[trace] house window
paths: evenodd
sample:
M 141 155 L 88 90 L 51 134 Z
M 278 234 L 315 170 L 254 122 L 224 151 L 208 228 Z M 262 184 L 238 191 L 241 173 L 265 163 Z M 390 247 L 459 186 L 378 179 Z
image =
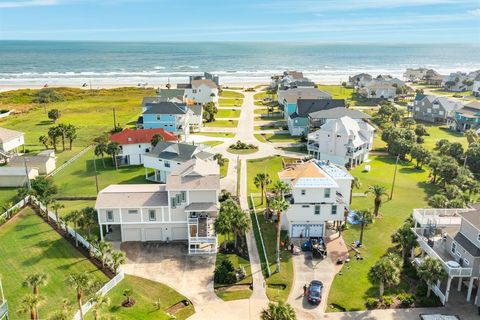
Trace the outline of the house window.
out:
M 337 205 L 332 205 L 332 210 L 331 214 L 334 215 L 338 214 L 337 213 Z
M 172 208 L 176 208 L 177 202 L 176 203 L 176 199 L 177 198 L 173 197 L 171 199 L 171 206 Z
M 193 88 L 192 93 L 197 93 L 197 91 L 198 90 L 194 89 Z
M 330 188 L 326 188 L 324 191 L 324 197 L 326 198 L 330 198 L 331 191 Z
M 181 202 L 181 194 L 177 194 L 176 197 L 176 201 L 179 205 Z
M 465 258 L 463 260 L 463 265 L 465 266 L 469 266 L 469 260 Z
M 138 214 L 138 210 L 128 210 L 128 214 Z
M 301 195 L 305 195 L 306 194 L 306 190 L 302 189 L 304 190 L 301 190 Z
M 149 220 L 151 221 L 155 221 L 156 219 L 156 214 L 155 210 L 149 210 Z
M 186 191 L 182 191 L 181 194 L 181 201 L 184 202 L 186 201 Z
M 159 119 L 160 121 L 161 115 L 157 114 L 156 117 L 157 122 Z
M 165 167 L 170 168 L 170 162 L 169 161 L 165 161 L 164 165 Z
M 107 217 L 107 221 L 113 221 L 113 211 L 110 210 L 106 212 Z
M 480 232 L 477 237 L 477 241 L 480 241 Z
M 302 205 L 302 208 L 308 208 L 311 206 L 309 205 Z
M 454 242 L 452 242 L 451 251 L 453 253 L 457 252 L 456 251 L 456 243 Z
M 314 215 L 315 213 L 315 215 L 319 215 L 320 213 L 320 205 L 315 205 Z

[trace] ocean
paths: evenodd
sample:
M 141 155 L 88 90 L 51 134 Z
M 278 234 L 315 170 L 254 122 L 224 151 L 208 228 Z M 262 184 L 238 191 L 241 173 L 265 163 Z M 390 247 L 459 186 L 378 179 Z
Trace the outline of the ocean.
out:
M 222 83 L 268 83 L 271 75 L 287 70 L 299 70 L 316 82 L 329 83 L 339 83 L 348 79 L 348 76 L 361 72 L 368 72 L 374 74 L 390 74 L 401 78 L 406 67 L 424 67 L 433 68 L 444 74 L 456 71 L 472 71 L 480 68 L 480 44 L 430 45 L 415 44 L 407 45 L 352 44 L 266 43 L 248 43 L 226 42 L 202 43 L 170 42 L 90 42 L 46 41 L 0 41 L 0 86 L 40 86 L 46 83 L 50 85 L 69 85 L 80 86 L 85 82 L 94 86 L 147 84 L 157 86 L 168 82 L 175 83 L 187 81 L 189 75 L 196 74 L 206 71 L 218 74 Z

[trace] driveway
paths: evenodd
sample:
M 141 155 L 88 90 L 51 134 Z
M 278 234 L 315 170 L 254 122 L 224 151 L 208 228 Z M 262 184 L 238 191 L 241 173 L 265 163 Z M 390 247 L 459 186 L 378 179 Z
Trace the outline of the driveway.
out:
M 188 255 L 186 244 L 180 243 L 174 243 L 166 244 L 153 242 L 149 243 L 129 242 L 121 243 L 121 249 L 127 254 L 127 262 L 122 268 L 126 273 L 166 284 L 183 294 L 193 302 L 196 306 L 220 300 L 214 293 L 213 284 L 213 273 L 215 265 L 215 255 Z

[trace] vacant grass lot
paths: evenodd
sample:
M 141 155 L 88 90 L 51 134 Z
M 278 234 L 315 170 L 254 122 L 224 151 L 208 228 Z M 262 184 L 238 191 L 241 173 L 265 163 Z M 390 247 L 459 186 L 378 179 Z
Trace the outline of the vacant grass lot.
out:
M 271 134 L 255 134 L 255 138 L 261 142 L 270 142 L 274 143 L 277 142 L 281 142 L 298 143 L 302 141 L 300 137 L 291 136 L 290 134 L 280 134 L 275 133 Z
M 252 280 L 251 270 L 249 261 L 235 254 L 223 254 L 225 253 L 217 253 L 216 266 L 220 265 L 222 261 L 227 260 L 231 261 L 235 269 L 238 269 L 241 265 L 245 268 L 246 277 L 235 284 L 251 284 Z M 237 300 L 242 299 L 247 299 L 251 296 L 252 292 L 248 286 L 244 286 L 244 289 L 238 288 L 228 290 L 219 288 L 217 284 L 215 284 L 215 291 L 218 297 L 225 301 Z
M 0 275 L 2 279 L 4 292 L 9 302 L 11 319 L 26 319 L 30 315 L 26 314 L 21 315 L 17 313 L 22 297 L 32 292 L 32 288 L 25 288 L 21 285 L 27 276 L 36 273 L 45 273 L 49 277 L 47 285 L 40 287 L 40 295 L 46 299 L 39 307 L 39 313 L 42 319 L 46 319 L 56 311 L 62 309 L 63 299 L 67 299 L 71 310 L 70 314 L 73 315 L 77 308 L 75 290 L 66 285 L 65 280 L 69 274 L 86 271 L 93 275 L 97 280 L 106 283 L 109 279 L 91 263 L 68 242 L 64 239 L 29 208 L 26 208 L 8 223 L 0 227 L 0 248 L 1 266 Z
M 100 313 L 102 319 L 107 318 L 140 320 L 153 319 L 168 320 L 172 319 L 166 312 L 168 308 L 186 299 L 186 298 L 172 288 L 157 282 L 134 276 L 126 275 L 126 277 L 113 289 L 107 295 L 110 299 L 110 305 L 103 307 Z M 135 305 L 129 308 L 122 307 L 121 304 L 125 299 L 122 292 L 126 289 L 132 289 L 133 293 L 132 298 L 136 301 Z M 175 313 L 175 319 L 185 319 L 195 313 L 194 307 L 191 303 L 189 306 L 182 309 Z M 93 315 L 91 311 L 86 315 L 86 319 L 93 319 Z M 160 308 L 158 309 L 155 304 L 160 301 Z
M 427 130 L 430 135 L 424 137 L 424 141 L 423 145 L 430 150 L 434 149 L 437 141 L 441 139 L 448 139 L 452 143 L 458 142 L 462 144 L 465 149 L 469 146 L 466 137 L 461 133 L 455 132 L 448 129 L 448 127 L 423 123 L 427 128 Z
M 340 85 L 323 85 L 319 84 L 318 87 L 319 90 L 326 91 L 330 93 L 332 95 L 333 99 L 340 99 L 351 100 L 353 99 L 352 94 L 353 96 L 354 89 L 352 88 L 346 88 Z
M 238 121 L 236 120 L 215 120 L 217 121 L 203 123 L 205 127 L 236 127 L 238 123 Z
M 201 142 L 201 144 L 206 145 L 212 147 L 214 147 L 223 143 L 225 142 L 223 141 L 203 141 L 205 142 Z
M 192 135 L 199 135 L 213 137 L 230 138 L 234 137 L 235 135 L 234 133 L 226 132 L 203 132 L 199 133 L 195 133 Z
M 265 98 L 269 98 L 275 101 L 278 99 L 277 96 L 277 94 L 270 94 L 266 92 L 268 91 L 261 91 L 263 92 L 259 92 L 254 95 L 254 100 L 263 100 Z
M 278 156 L 273 157 L 265 158 L 250 160 L 247 161 L 247 167 L 248 173 L 247 182 L 248 194 L 253 193 L 260 193 L 261 189 L 257 188 L 254 183 L 254 178 L 256 174 L 261 173 L 267 173 L 272 181 L 272 185 L 278 178 L 278 172 L 283 170 L 282 157 Z M 260 199 L 255 199 L 255 206 L 260 209 Z
M 222 90 L 219 95 L 220 98 L 228 98 L 239 99 L 243 99 L 244 97 L 244 95 L 242 93 L 233 91 L 223 90 Z
M 216 114 L 216 118 L 238 118 L 240 115 L 241 110 L 235 109 L 218 108 L 218 113 Z
M 437 187 L 427 183 L 428 175 L 427 170 L 417 170 L 410 162 L 399 163 L 393 199 L 384 203 L 380 211 L 380 216 L 374 223 L 365 229 L 364 240 L 364 247 L 360 251 L 365 260 L 352 259 L 348 266 L 343 268 L 341 273 L 335 277 L 328 299 L 328 306 L 338 306 L 334 308 L 327 307 L 328 312 L 343 309 L 350 310 L 365 310 L 365 300 L 370 297 L 377 297 L 378 289 L 369 282 L 367 275 L 370 269 L 377 260 L 386 253 L 392 245 L 391 236 L 411 214 L 413 209 L 427 207 L 427 198 L 436 193 Z M 366 191 L 369 185 L 378 184 L 385 186 L 390 190 L 395 164 L 395 158 L 388 156 L 371 156 L 371 172 L 362 172 L 363 165 L 351 171 L 353 175 L 359 178 L 362 183 L 362 189 L 353 192 L 361 192 Z M 351 208 L 356 209 L 373 208 L 373 197 L 367 197 L 354 197 Z M 359 228 L 350 226 L 348 230 L 342 234 L 347 245 L 359 239 Z

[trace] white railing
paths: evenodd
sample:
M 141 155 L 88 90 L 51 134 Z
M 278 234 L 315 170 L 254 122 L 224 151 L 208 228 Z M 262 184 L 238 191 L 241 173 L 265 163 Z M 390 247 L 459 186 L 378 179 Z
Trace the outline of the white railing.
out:
M 46 176 L 48 177 L 56 175 L 56 174 L 62 170 L 67 166 L 76 160 L 88 151 L 94 146 L 92 145 L 90 145 L 88 146 L 82 150 L 77 154 L 71 158 L 66 162 L 59 167 L 57 168 L 49 174 Z
M 0 219 L 5 217 L 8 218 L 10 217 L 12 211 L 18 210 L 23 207 L 28 203 L 28 196 L 21 200 L 6 211 L 4 213 L 0 214 Z
M 190 236 L 188 240 L 189 240 L 190 243 L 216 243 L 217 238 L 215 237 L 217 236 L 211 237 L 192 237 Z
M 125 274 L 122 269 L 117 275 L 104 285 L 101 289 L 97 291 L 97 294 L 105 295 L 119 283 L 124 279 L 125 275 Z M 85 314 L 95 305 L 90 301 L 89 301 L 82 305 L 82 313 Z M 80 311 L 81 310 L 77 311 L 73 318 L 73 320 L 80 320 Z
M 188 218 L 188 224 L 198 224 L 198 218 Z
M 433 225 L 438 226 L 442 226 L 461 225 L 461 218 L 459 214 L 467 211 L 471 211 L 473 209 L 465 208 L 458 209 L 413 209 L 413 217 L 416 223 L 422 226 Z
M 4 319 L 4 317 L 6 317 L 8 313 L 8 305 L 7 300 L 2 300 L 4 301 L 0 301 L 0 319 Z
M 438 297 L 443 305 L 445 305 L 445 301 L 446 299 L 445 295 L 441 292 L 440 288 L 435 285 L 432 285 L 432 290 Z

